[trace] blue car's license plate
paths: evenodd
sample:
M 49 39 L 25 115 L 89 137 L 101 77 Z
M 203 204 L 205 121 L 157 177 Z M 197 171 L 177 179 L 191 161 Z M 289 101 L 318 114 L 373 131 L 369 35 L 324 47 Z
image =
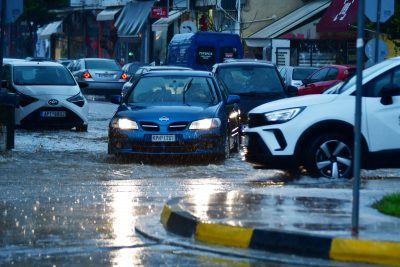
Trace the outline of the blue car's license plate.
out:
M 154 142 L 175 142 L 176 140 L 176 139 L 175 135 L 152 135 L 151 137 L 151 141 Z
M 66 112 L 64 111 L 41 111 L 40 114 L 41 117 L 66 117 Z

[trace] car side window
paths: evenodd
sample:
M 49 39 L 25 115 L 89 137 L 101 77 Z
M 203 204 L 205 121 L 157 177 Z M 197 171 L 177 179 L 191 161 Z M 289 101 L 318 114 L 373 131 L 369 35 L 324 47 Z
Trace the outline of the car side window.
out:
M 393 72 L 389 71 L 377 77 L 369 82 L 365 85 L 363 87 L 363 96 L 368 97 L 380 97 L 380 93 L 383 87 L 391 83 Z
M 324 79 L 324 81 L 336 80 L 336 78 L 339 72 L 339 70 L 335 68 L 329 68 L 329 70 L 327 74 Z
M 324 80 L 329 70 L 328 68 L 323 68 L 325 69 L 322 69 L 313 74 L 310 78 L 310 82 L 313 83 L 311 82 L 316 82 Z

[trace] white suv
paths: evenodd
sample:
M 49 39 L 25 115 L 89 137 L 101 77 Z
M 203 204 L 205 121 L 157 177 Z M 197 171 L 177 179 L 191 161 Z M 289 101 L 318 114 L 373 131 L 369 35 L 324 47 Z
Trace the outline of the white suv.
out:
M 245 133 L 247 140 L 245 155 L 247 161 L 271 169 L 286 169 L 295 170 L 301 167 L 305 168 L 311 176 L 336 178 L 341 177 L 350 177 L 352 173 L 352 168 L 354 136 L 355 106 L 356 76 L 348 81 L 336 85 L 323 94 L 311 95 L 284 99 L 267 103 L 257 107 L 249 112 L 249 123 Z M 395 57 L 381 62 L 363 71 L 362 108 L 362 118 L 361 165 L 363 169 L 390 168 L 400 168 L 400 57 Z

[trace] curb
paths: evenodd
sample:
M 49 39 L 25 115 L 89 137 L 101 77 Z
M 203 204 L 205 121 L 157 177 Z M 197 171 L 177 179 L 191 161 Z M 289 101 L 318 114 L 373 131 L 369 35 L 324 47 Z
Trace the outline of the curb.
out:
M 285 231 L 258 229 L 232 226 L 225 224 L 201 221 L 190 213 L 180 208 L 179 203 L 183 198 L 173 198 L 164 205 L 161 215 L 161 221 L 165 229 L 168 231 L 181 236 L 194 238 L 195 240 L 217 245 L 229 246 L 241 248 L 247 248 L 279 253 L 294 254 L 300 256 L 320 258 L 332 260 L 362 262 L 387 265 L 400 266 L 400 243 L 388 241 L 368 240 L 322 236 Z

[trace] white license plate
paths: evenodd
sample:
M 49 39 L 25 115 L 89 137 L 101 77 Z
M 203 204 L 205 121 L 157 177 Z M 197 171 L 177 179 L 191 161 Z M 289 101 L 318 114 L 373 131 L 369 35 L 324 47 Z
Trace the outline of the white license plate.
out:
M 152 135 L 152 139 L 151 137 L 152 142 L 175 142 L 176 138 L 175 139 L 175 135 Z
M 113 74 L 99 74 L 101 73 L 97 74 L 99 78 L 112 78 L 113 76 Z
M 43 117 L 66 117 L 66 112 L 64 111 L 41 111 L 40 116 Z

